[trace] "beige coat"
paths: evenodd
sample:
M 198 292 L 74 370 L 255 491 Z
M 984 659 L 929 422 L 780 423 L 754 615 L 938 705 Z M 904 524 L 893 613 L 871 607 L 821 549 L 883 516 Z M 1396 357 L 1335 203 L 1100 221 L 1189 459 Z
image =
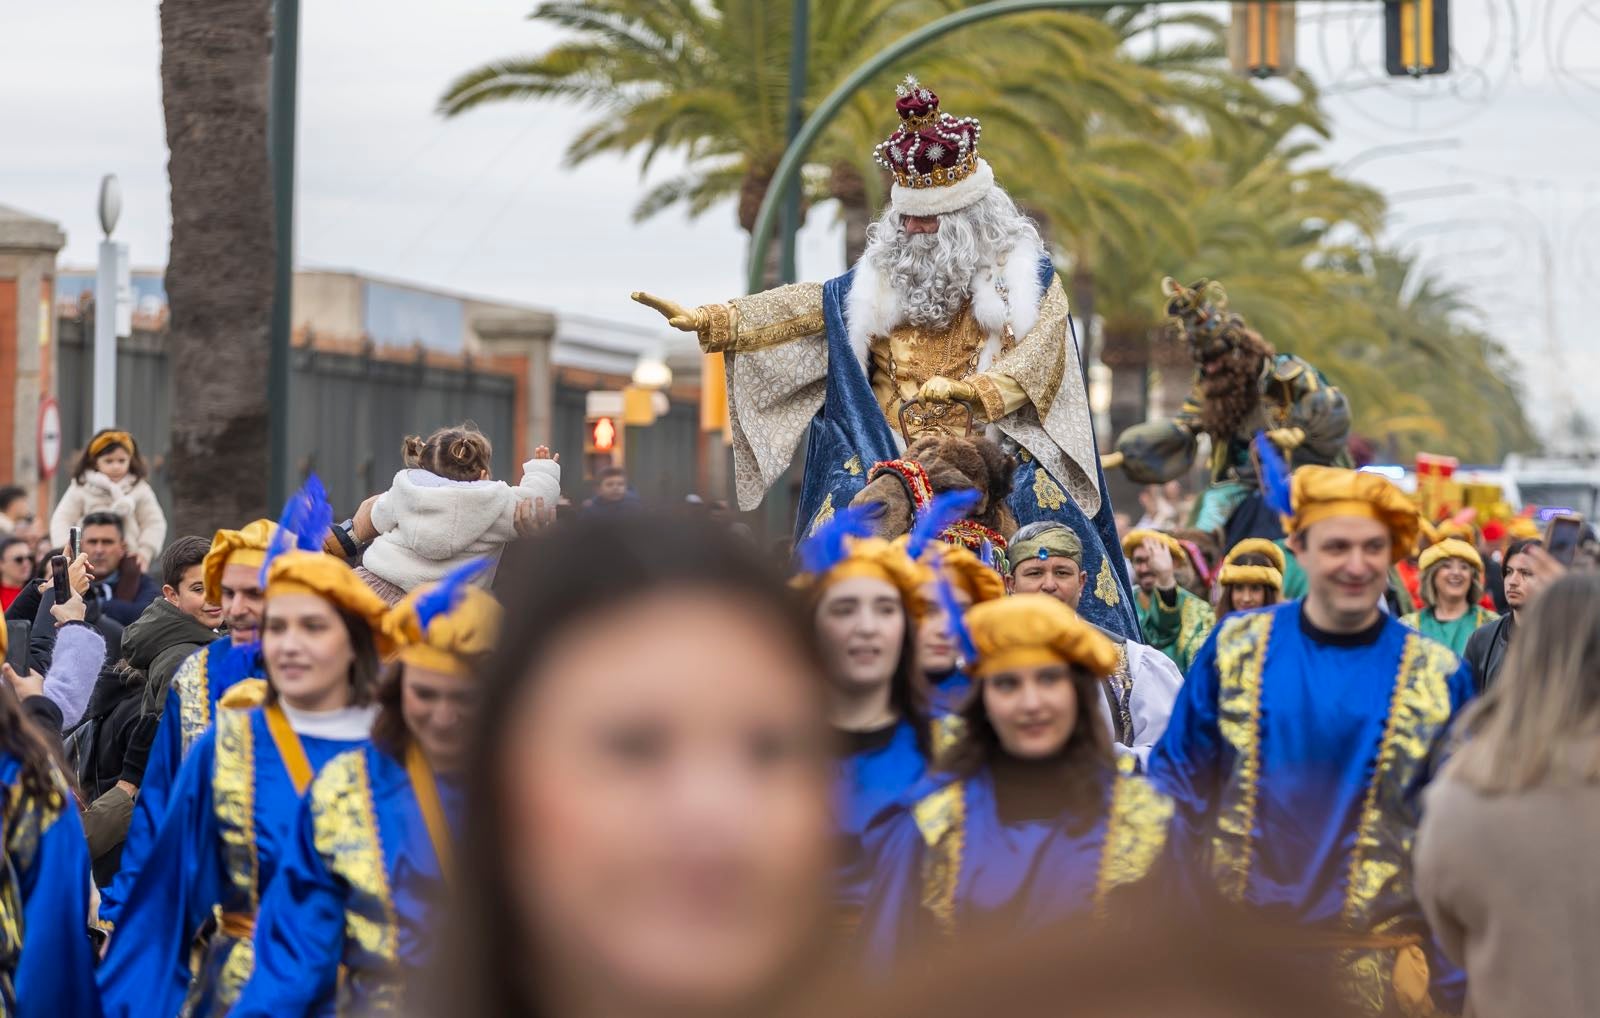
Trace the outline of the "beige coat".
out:
M 146 481 L 128 475 L 114 483 L 97 471 L 90 470 L 82 481 L 74 480 L 63 495 L 51 516 L 50 527 L 52 546 L 65 547 L 70 527 L 80 524 L 83 517 L 93 512 L 108 511 L 116 513 L 124 522 L 125 543 L 129 553 L 142 556 L 147 571 L 157 570 L 167 531 L 167 522 L 153 489 Z
M 1486 796 L 1447 775 L 1430 785 L 1414 852 L 1417 894 L 1443 949 L 1469 976 L 1466 1015 L 1475 1018 L 1591 1018 L 1600 1014 L 1600 923 L 1600 785 L 1547 787 L 1510 795 Z

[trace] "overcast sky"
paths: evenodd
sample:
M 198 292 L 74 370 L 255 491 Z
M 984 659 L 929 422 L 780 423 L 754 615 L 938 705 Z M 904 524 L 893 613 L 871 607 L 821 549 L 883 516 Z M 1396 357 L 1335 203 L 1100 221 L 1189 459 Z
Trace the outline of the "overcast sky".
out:
M 296 250 L 301 265 L 344 268 L 636 323 L 648 313 L 627 301 L 628 290 L 643 287 L 695 304 L 740 293 L 744 245 L 730 204 L 691 223 L 678 211 L 635 225 L 628 214 L 643 186 L 633 162 L 600 158 L 575 171 L 563 166 L 563 148 L 590 113 L 549 103 L 493 107 L 447 122 L 432 111 L 452 76 L 487 59 L 540 50 L 555 32 L 525 19 L 533 0 L 320 0 L 303 6 Z M 1324 86 L 1335 129 L 1329 159 L 1390 194 L 1395 206 L 1388 233 L 1446 277 L 1471 286 L 1494 329 L 1521 359 L 1535 418 L 1546 422 L 1565 398 L 1585 408 L 1600 398 L 1600 347 L 1591 336 L 1600 245 L 1596 174 L 1600 120 L 1600 6 L 1589 0 L 1455 0 L 1453 10 L 1456 74 L 1422 83 L 1382 79 L 1379 4 L 1318 4 L 1301 7 L 1300 60 Z M 69 233 L 62 264 L 91 265 L 99 235 L 93 207 L 101 174 L 119 174 L 126 208 L 117 231 L 139 267 L 164 263 L 169 228 L 156 3 L 151 0 L 57 0 L 49 4 L 8 4 L 0 25 L 0 202 L 54 219 Z M 827 207 L 816 209 L 800 243 L 801 274 L 820 279 L 842 269 L 842 241 Z M 1389 145 L 1429 142 L 1427 150 L 1398 154 Z M 1293 337 L 1270 337 L 1282 350 L 1294 348 Z M 936 85 L 937 68 L 913 68 Z M 677 168 L 663 159 L 660 177 Z

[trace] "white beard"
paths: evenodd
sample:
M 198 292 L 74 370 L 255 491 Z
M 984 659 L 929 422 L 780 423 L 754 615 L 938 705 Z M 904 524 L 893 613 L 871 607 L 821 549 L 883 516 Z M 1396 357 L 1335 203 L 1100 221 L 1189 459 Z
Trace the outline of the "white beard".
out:
M 952 245 L 944 242 L 942 222 L 941 231 L 931 234 L 908 235 L 901 231 L 893 244 L 884 244 L 873 261 L 886 274 L 890 284 L 899 295 L 905 322 L 913 326 L 941 330 L 950 326 L 970 296 L 972 277 L 980 262 L 980 252 L 968 245 Z

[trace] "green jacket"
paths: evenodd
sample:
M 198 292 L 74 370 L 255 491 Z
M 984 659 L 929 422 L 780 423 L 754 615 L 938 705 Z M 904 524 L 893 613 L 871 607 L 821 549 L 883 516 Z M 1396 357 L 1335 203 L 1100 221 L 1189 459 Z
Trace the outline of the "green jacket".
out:
M 1209 602 L 1178 586 L 1171 594 L 1176 594 L 1171 603 L 1159 592 L 1135 592 L 1136 611 L 1144 637 L 1144 642 L 1165 654 L 1185 673 L 1215 623 L 1214 612 Z

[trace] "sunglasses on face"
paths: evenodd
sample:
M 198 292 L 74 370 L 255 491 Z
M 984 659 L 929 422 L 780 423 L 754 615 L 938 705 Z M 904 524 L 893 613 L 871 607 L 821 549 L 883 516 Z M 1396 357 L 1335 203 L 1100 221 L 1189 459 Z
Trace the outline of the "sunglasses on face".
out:
M 5 558 L 6 564 L 27 564 L 31 566 L 34 560 L 28 556 L 9 556 Z

